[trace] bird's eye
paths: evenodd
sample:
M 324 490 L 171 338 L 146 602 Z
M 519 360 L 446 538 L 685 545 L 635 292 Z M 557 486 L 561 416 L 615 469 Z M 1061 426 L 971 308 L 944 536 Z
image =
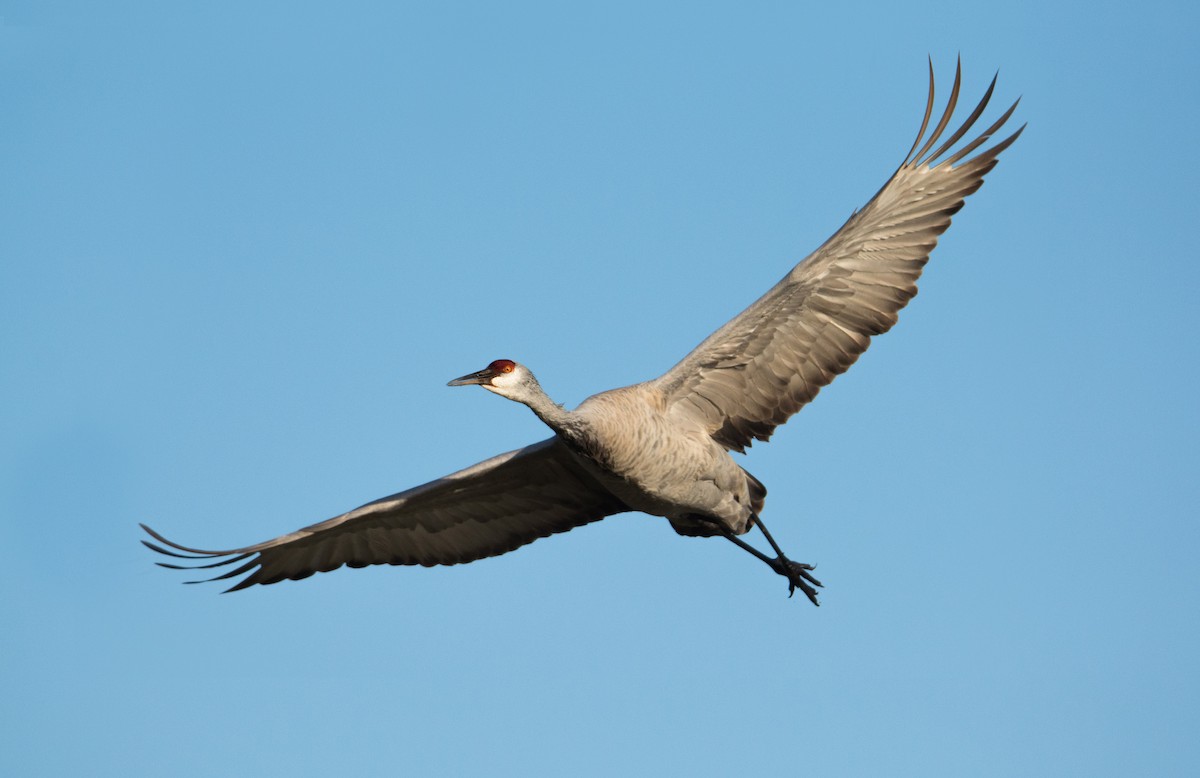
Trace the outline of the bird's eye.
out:
M 489 366 L 489 369 L 495 372 L 510 373 L 515 369 L 515 363 L 510 360 L 504 359 L 494 360 Z

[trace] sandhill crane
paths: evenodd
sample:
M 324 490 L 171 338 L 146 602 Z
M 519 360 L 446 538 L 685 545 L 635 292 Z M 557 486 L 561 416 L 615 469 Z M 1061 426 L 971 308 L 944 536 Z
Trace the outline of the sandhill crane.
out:
M 658 379 L 593 395 L 572 412 L 551 401 L 527 367 L 505 358 L 448 383 L 452 386 L 476 385 L 529 407 L 555 434 L 547 440 L 495 457 L 435 481 L 377 500 L 337 517 L 255 545 L 223 551 L 205 551 L 180 545 L 141 525 L 159 544 L 141 541 L 156 552 L 192 561 L 187 565 L 159 562 L 175 570 L 245 563 L 208 581 L 248 574 L 228 591 L 350 567 L 374 565 L 453 565 L 509 552 L 534 540 L 629 510 L 666 518 L 680 535 L 726 537 L 787 579 L 790 597 L 797 588 L 819 605 L 811 566 L 789 560 L 759 518 L 767 489 L 729 455 L 764 440 L 858 358 L 873 336 L 889 330 L 917 289 L 915 284 L 941 232 L 1024 128 L 972 157 L 1012 115 L 1016 103 L 976 138 L 944 158 L 980 117 L 994 92 L 995 78 L 963 125 L 935 149 L 955 110 L 962 77 L 959 65 L 944 114 L 926 138 L 934 103 L 934 73 L 930 62 L 927 105 L 918 135 L 905 159 L 887 183 L 830 238 L 762 296 Z M 757 525 L 774 553 L 769 556 L 739 537 Z

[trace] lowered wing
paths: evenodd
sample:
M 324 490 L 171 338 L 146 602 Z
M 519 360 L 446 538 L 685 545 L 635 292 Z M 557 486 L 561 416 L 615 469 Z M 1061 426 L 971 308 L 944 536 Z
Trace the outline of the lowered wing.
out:
M 262 543 L 224 551 L 208 551 L 186 547 L 170 541 L 147 526 L 141 527 L 162 545 L 143 540 L 147 547 L 171 557 L 195 560 L 193 564 L 158 563 L 172 569 L 212 568 L 243 562 L 238 567 L 208 580 L 223 580 L 250 573 L 228 591 L 331 571 L 342 566 L 361 567 L 378 564 L 435 566 L 458 564 L 505 553 L 540 538 L 570 529 L 628 509 L 587 474 L 556 437 L 504 454 L 437 480 L 373 502 L 342 515 Z

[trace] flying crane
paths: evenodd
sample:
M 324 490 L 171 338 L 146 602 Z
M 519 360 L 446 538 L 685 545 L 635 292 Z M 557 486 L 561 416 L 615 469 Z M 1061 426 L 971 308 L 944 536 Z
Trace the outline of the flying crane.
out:
M 535 540 L 622 512 L 635 511 L 666 518 L 681 536 L 723 537 L 760 559 L 817 606 L 817 581 L 810 566 L 787 557 L 760 519 L 767 489 L 730 456 L 764 440 L 866 351 L 871 337 L 888 331 L 917 290 L 916 283 L 940 234 L 1023 129 L 975 154 L 1011 118 L 1016 102 L 983 132 L 951 153 L 989 105 L 996 78 L 963 124 L 939 145 L 956 106 L 962 79 L 959 65 L 945 112 L 927 137 L 934 106 L 934 76 L 931 62 L 927 106 L 917 137 L 901 165 L 875 196 L 818 249 L 789 271 L 778 283 L 659 378 L 599 393 L 569 411 L 552 401 L 526 366 L 505 358 L 449 382 L 450 386 L 474 385 L 527 406 L 554 432 L 550 438 L 274 539 L 237 549 L 210 551 L 180 545 L 141 525 L 156 542 L 142 541 L 149 549 L 189 563 L 157 563 L 176 570 L 239 565 L 208 580 L 225 580 L 244 575 L 227 592 L 348 567 L 376 565 L 454 565 L 506 553 Z M 741 538 L 757 526 L 773 552 L 768 555 Z

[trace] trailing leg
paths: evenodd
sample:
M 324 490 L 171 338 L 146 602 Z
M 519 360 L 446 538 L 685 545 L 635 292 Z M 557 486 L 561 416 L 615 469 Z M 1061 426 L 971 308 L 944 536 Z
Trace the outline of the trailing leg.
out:
M 795 562 L 789 559 L 773 538 L 756 514 L 752 519 L 759 528 L 776 554 L 775 558 L 771 557 L 742 540 L 720 521 L 707 519 L 720 530 L 721 534 L 733 543 L 762 561 L 777 573 L 785 577 L 789 583 L 789 597 L 793 596 L 796 589 L 800 589 L 816 607 L 820 605 L 815 587 L 823 587 L 822 583 L 809 573 L 816 568 L 812 565 Z

